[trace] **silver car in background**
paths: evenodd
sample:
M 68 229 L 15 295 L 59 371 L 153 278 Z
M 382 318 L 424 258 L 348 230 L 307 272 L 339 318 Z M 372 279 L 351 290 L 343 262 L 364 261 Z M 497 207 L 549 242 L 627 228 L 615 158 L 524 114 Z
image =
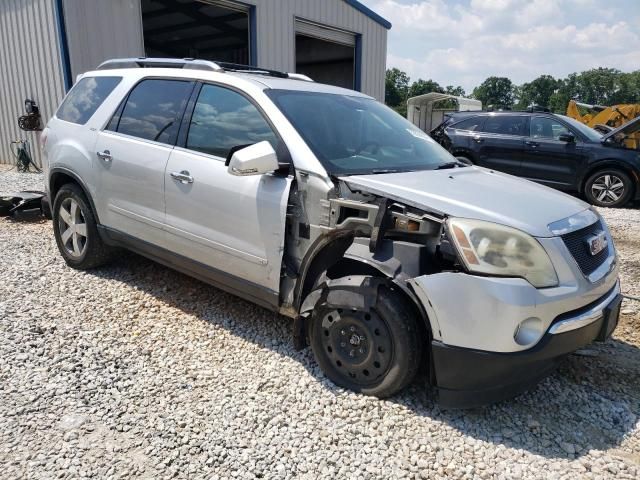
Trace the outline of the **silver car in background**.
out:
M 315 83 L 301 76 L 251 67 L 194 60 L 150 59 L 111 60 L 80 77 L 43 133 L 48 195 L 52 205 L 54 233 L 62 256 L 71 268 L 88 269 L 104 264 L 119 247 L 127 248 L 293 319 L 294 342 L 300 348 L 310 345 L 322 370 L 335 384 L 366 394 L 387 398 L 408 385 L 422 367 L 443 406 L 467 407 L 491 402 L 516 394 L 540 379 L 565 355 L 596 340 L 604 341 L 616 327 L 621 300 L 615 247 L 604 220 L 584 202 L 545 187 L 504 174 L 460 163 L 420 130 L 380 103 L 355 91 Z

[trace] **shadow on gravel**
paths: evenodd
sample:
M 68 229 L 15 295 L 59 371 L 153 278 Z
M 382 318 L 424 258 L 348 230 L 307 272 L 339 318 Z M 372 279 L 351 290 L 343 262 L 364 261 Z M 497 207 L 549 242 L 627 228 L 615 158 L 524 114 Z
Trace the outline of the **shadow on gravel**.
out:
M 435 403 L 432 389 L 427 387 L 428 380 L 424 371 L 406 391 L 388 400 L 404 407 L 418 415 L 442 422 L 471 438 L 526 451 L 549 458 L 575 458 L 587 454 L 591 449 L 606 450 L 618 447 L 640 418 L 640 349 L 634 345 L 613 339 L 605 343 L 591 345 L 585 355 L 573 355 L 564 360 L 556 372 L 529 391 L 512 400 L 474 410 L 443 410 Z M 107 267 L 91 271 L 91 275 L 125 283 L 191 315 L 224 328 L 233 334 L 260 346 L 274 350 L 299 362 L 327 389 L 338 396 L 342 391 L 322 376 L 309 349 L 299 352 L 292 348 L 291 320 L 134 254 L 124 253 L 118 261 Z

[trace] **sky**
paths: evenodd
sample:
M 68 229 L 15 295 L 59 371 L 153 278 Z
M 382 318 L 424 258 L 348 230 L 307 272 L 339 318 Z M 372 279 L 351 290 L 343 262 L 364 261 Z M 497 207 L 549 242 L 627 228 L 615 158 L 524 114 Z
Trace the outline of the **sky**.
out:
M 360 0 L 394 25 L 388 35 L 387 68 L 397 67 L 406 72 L 413 82 L 419 78 L 436 80 L 440 85 L 461 85 L 468 93 L 489 76 L 506 76 L 519 85 L 543 74 L 550 74 L 557 78 L 564 78 L 570 73 L 598 67 L 612 67 L 624 71 L 640 70 L 640 0 Z

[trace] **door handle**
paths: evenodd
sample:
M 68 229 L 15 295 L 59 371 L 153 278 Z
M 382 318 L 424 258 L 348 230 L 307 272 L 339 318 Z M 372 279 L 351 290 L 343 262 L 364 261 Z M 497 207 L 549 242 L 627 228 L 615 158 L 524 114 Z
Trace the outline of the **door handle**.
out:
M 112 161 L 112 156 L 109 150 L 105 149 L 104 151 L 100 152 L 96 152 L 98 158 L 108 163 Z
M 481 143 L 485 140 L 482 137 L 478 136 L 474 136 L 473 139 L 476 143 Z
M 178 181 L 183 184 L 190 184 L 194 182 L 194 178 L 192 177 L 188 171 L 184 170 L 180 172 L 171 172 L 170 175 L 173 179 Z
M 529 146 L 533 148 L 535 148 L 539 146 L 539 143 L 537 142 L 529 141 L 525 141 L 525 145 Z

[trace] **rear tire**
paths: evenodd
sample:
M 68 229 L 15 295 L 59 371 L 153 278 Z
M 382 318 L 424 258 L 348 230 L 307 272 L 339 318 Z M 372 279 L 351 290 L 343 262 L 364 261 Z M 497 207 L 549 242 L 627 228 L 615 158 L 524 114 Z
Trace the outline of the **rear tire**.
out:
M 392 396 L 412 382 L 419 368 L 424 340 L 418 327 L 418 314 L 395 286 L 386 280 L 367 276 L 352 276 L 330 281 L 317 288 L 321 291 L 312 313 L 309 329 L 310 344 L 317 362 L 327 377 L 337 385 L 353 391 L 381 398 Z
M 88 201 L 82 189 L 76 184 L 70 183 L 62 186 L 56 195 L 52 210 L 54 233 L 59 250 L 66 263 L 73 268 L 83 270 L 98 267 L 111 259 L 112 249 L 103 243 L 98 232 L 95 217 Z
M 633 182 L 627 173 L 619 169 L 611 168 L 597 171 L 589 177 L 585 183 L 584 192 L 586 199 L 593 205 L 601 207 L 618 208 L 623 206 L 630 201 L 634 192 Z

